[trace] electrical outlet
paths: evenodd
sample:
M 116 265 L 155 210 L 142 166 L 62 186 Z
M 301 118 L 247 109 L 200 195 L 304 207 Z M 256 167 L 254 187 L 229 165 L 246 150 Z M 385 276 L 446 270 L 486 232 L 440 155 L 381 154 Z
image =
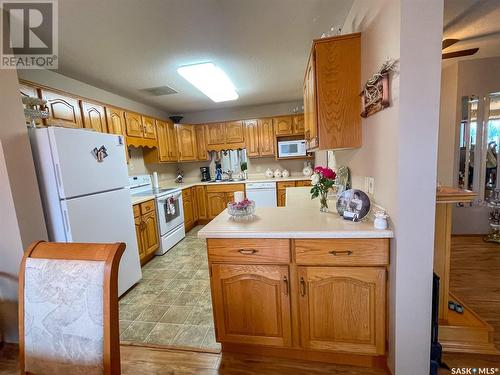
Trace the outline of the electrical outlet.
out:
M 373 195 L 374 193 L 374 178 L 372 177 L 367 177 L 367 190 L 368 194 Z

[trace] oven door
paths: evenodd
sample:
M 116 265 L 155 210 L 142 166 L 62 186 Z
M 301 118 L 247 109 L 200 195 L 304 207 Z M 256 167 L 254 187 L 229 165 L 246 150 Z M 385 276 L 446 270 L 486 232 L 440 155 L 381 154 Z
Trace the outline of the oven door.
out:
M 157 198 L 158 214 L 158 218 L 161 236 L 162 236 L 171 231 L 180 225 L 184 223 L 183 203 L 182 198 L 182 192 L 179 191 L 175 193 L 163 196 Z M 173 198 L 173 209 L 169 208 L 170 202 L 170 198 Z

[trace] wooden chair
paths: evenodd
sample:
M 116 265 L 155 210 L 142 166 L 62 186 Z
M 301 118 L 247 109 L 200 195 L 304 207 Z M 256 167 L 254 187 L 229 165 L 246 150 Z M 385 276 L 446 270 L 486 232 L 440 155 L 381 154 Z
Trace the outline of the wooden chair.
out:
M 19 276 L 19 328 L 20 366 L 21 374 L 82 374 L 86 375 L 101 374 L 120 374 L 119 318 L 118 311 L 118 269 L 120 260 L 125 248 L 125 243 L 107 244 L 53 243 L 40 241 L 32 244 L 25 253 L 21 264 Z

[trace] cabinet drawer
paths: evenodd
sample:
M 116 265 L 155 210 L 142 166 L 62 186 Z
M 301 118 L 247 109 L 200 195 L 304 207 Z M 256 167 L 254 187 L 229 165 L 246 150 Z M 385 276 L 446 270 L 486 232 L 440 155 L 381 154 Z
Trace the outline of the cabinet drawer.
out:
M 192 195 L 191 194 L 191 189 L 189 188 L 187 188 L 182 190 L 182 194 L 183 200 L 190 200 Z
M 308 239 L 306 240 L 296 240 L 294 248 L 296 262 L 300 265 L 326 265 L 353 266 L 366 266 L 385 265 L 389 264 L 389 239 Z
M 208 185 L 207 188 L 207 192 L 210 193 L 218 193 L 222 192 L 229 193 L 239 191 L 245 191 L 245 184 L 226 184 L 222 183 L 220 184 L 216 184 Z
M 208 247 L 208 254 L 210 262 L 227 262 L 250 263 L 262 264 L 263 263 L 289 263 L 290 259 L 289 239 L 208 239 L 207 243 Z
M 140 212 L 140 205 L 138 204 L 136 205 L 134 205 L 133 208 L 134 218 L 139 217 L 141 215 Z
M 301 181 L 296 181 L 296 187 L 300 187 L 311 186 L 311 180 L 299 180 Z
M 150 212 L 155 211 L 155 204 L 154 200 L 150 200 L 141 204 L 141 212 L 143 215 Z
M 288 187 L 295 187 L 295 181 L 289 181 L 285 182 L 278 182 L 277 185 L 277 189 L 286 189 Z

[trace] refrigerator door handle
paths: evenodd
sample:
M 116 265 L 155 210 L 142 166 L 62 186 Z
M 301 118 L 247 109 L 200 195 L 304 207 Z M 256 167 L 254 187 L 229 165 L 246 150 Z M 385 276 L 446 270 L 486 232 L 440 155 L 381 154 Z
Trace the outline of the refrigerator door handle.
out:
M 61 188 L 62 186 L 61 173 L 59 163 L 56 163 L 55 165 L 55 169 L 57 181 L 59 187 Z
M 66 209 L 63 209 L 64 223 L 64 225 L 67 237 L 70 233 L 70 229 L 69 225 L 68 212 Z

